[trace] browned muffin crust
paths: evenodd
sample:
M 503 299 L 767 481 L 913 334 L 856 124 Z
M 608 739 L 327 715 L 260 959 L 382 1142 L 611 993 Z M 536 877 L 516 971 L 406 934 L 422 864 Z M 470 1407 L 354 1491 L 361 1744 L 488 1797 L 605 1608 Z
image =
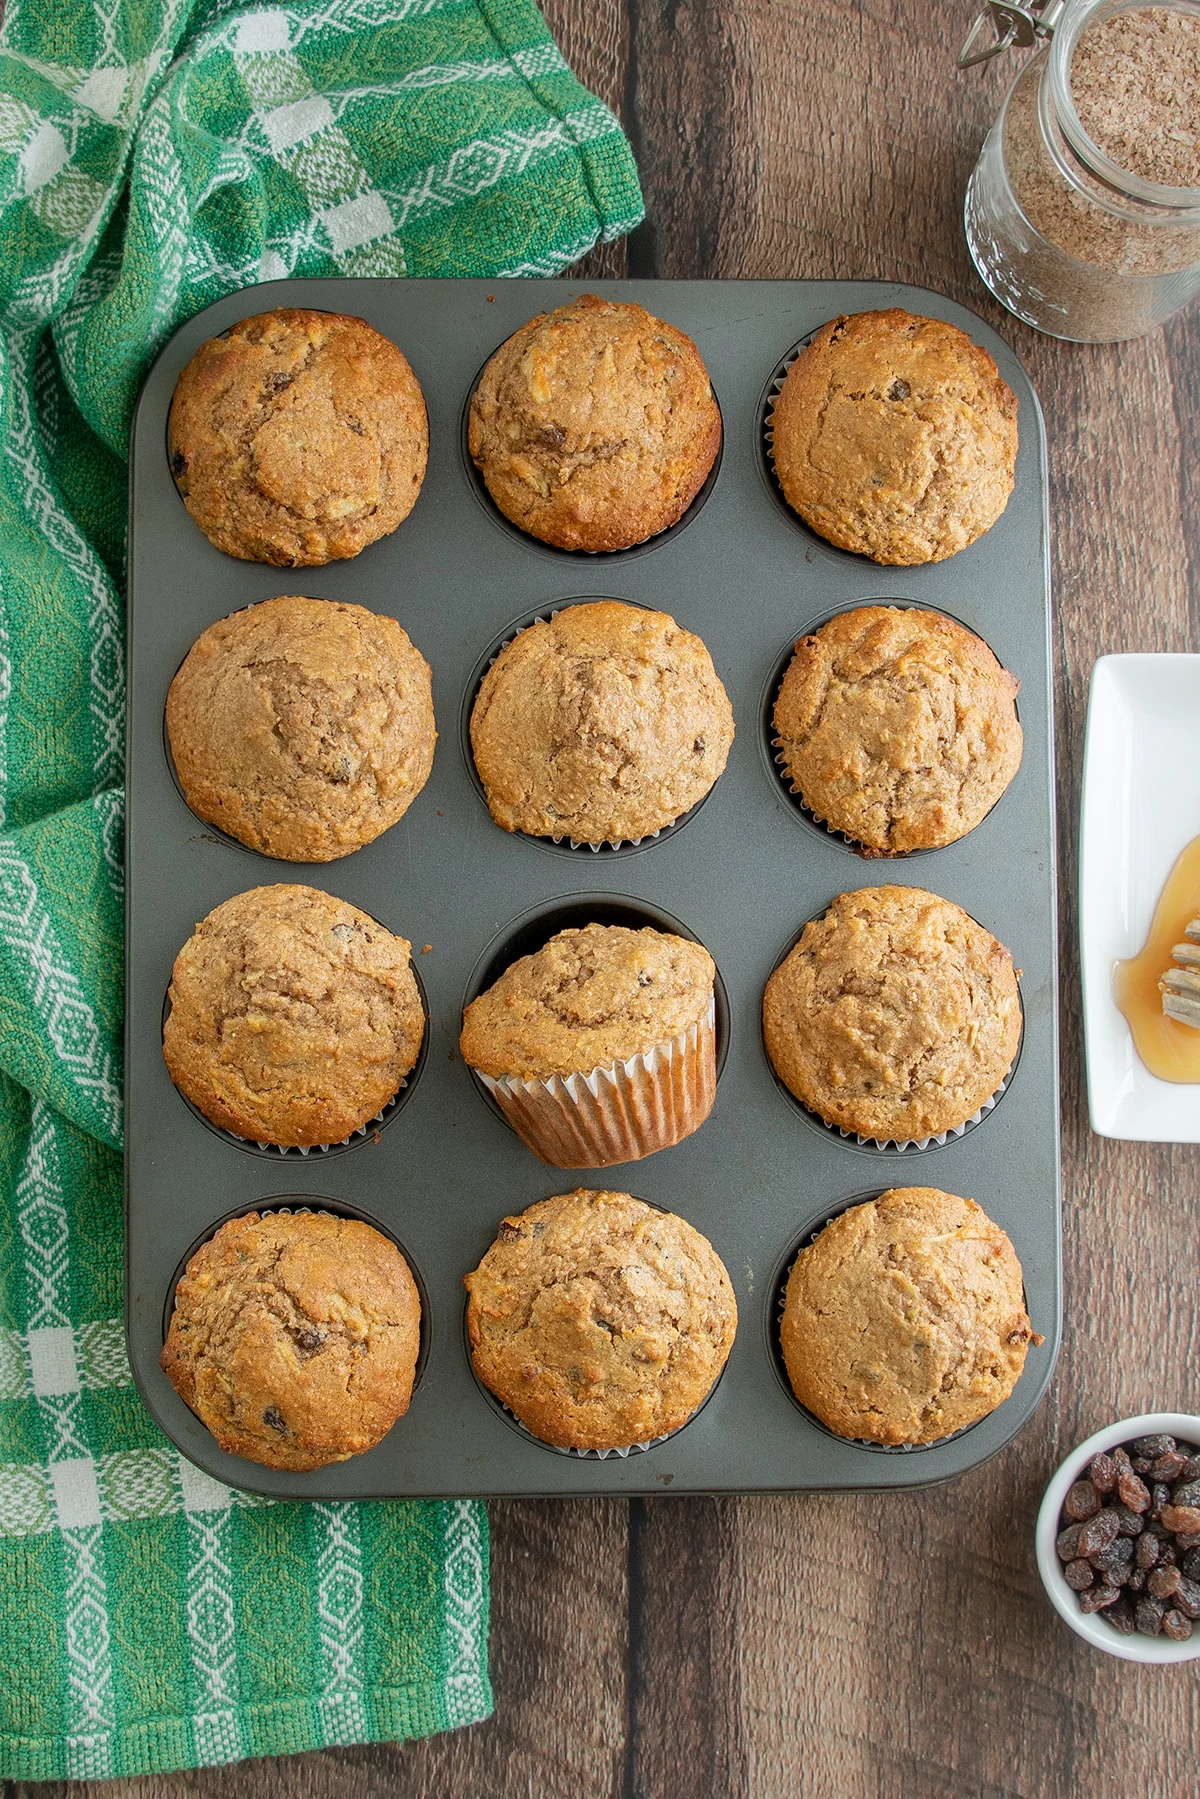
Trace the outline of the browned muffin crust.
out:
M 672 1039 L 706 1016 L 713 994 L 715 964 L 702 945 L 655 929 L 592 924 L 559 932 L 540 950 L 515 962 L 466 1008 L 459 1048 L 466 1064 L 493 1078 L 543 1079 L 591 1071 L 645 1052 Z
M 409 1407 L 419 1346 L 420 1301 L 410 1269 L 395 1244 L 364 1222 L 317 1213 L 252 1213 L 224 1224 L 192 1257 L 180 1282 L 160 1363 L 180 1395 L 226 1451 L 275 1469 L 304 1472 L 347 1459 L 376 1445 Z
M 199 817 L 267 855 L 293 861 L 325 862 L 348 854 L 378 836 L 401 818 L 429 777 L 436 738 L 429 667 L 396 620 L 348 603 L 298 596 L 268 599 L 219 621 L 198 638 L 172 682 L 165 707 L 171 754 L 186 801 Z
M 561 1448 L 620 1449 L 663 1436 L 686 1422 L 716 1383 L 734 1341 L 738 1310 L 727 1271 L 709 1242 L 684 1220 L 624 1193 L 579 1190 L 539 1202 L 501 1223 L 497 1240 L 466 1280 L 472 1363 L 481 1381 L 540 1439 Z
M 831 828 L 846 834 L 875 856 L 949 845 L 975 827 L 1001 796 L 1020 765 L 1023 739 L 1014 704 L 1020 685 L 979 638 L 952 619 L 931 611 L 871 606 L 841 613 L 797 644 L 774 707 L 774 725 L 785 771 L 805 804 Z
M 774 468 L 787 501 L 812 528 L 834 545 L 886 564 L 911 565 L 944 559 L 970 544 L 992 526 L 1003 511 L 1013 487 L 1017 439 L 1017 398 L 999 375 L 993 358 L 957 327 L 895 308 L 836 318 L 823 326 L 789 368 L 771 419 Z
M 179 378 L 169 416 L 171 471 L 189 512 L 216 547 L 233 556 L 283 567 L 315 565 L 353 556 L 397 527 L 412 509 L 423 481 L 428 451 L 428 420 L 420 385 L 401 351 L 362 319 L 286 307 L 252 317 L 202 345 Z
M 920 1187 L 890 1190 L 837 1216 L 795 1259 L 787 1284 L 780 1343 L 795 1397 L 837 1435 L 890 1445 L 931 1443 L 979 1421 L 1008 1397 L 1022 1372 L 1029 1343 L 1042 1344 L 1025 1311 L 1022 1270 L 1009 1238 L 972 1199 Z
M 667 614 L 613 601 L 574 604 L 520 632 L 501 652 L 483 679 L 469 722 L 473 754 L 493 818 L 505 829 L 594 843 L 642 838 L 671 824 L 706 795 L 724 769 L 734 734 L 732 709 L 705 644 Z
M 163 1032 L 163 1053 L 173 1082 L 213 1123 L 243 1138 L 284 1147 L 338 1143 L 369 1122 L 393 1098 L 417 1059 L 425 1027 L 420 995 L 410 966 L 410 945 L 349 903 L 310 887 L 281 884 L 249 890 L 217 906 L 201 923 L 175 959 Z
M 883 886 L 839 894 L 823 917 L 809 922 L 796 946 L 767 981 L 763 1005 L 764 1042 L 775 1071 L 791 1092 L 828 1123 L 882 1142 L 918 1140 L 960 1127 L 996 1092 L 1011 1067 L 1020 1042 L 1022 1008 L 1010 952 L 958 906 L 918 887 Z
M 721 441 L 720 415 L 702 359 L 690 337 L 636 305 L 586 296 L 526 323 L 498 349 L 487 364 L 471 402 L 468 430 L 470 452 L 496 505 L 509 520 L 537 538 L 566 550 L 605 551 L 629 547 L 674 524 L 695 498 L 715 460 Z

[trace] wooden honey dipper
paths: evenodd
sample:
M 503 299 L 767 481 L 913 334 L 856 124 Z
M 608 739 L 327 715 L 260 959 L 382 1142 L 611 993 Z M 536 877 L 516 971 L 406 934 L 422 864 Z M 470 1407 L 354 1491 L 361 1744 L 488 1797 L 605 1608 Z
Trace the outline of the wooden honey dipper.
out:
M 1158 983 L 1162 999 L 1163 1015 L 1200 1031 L 1200 918 L 1195 918 L 1185 928 L 1186 942 L 1174 945 L 1172 951 L 1175 965 L 1164 974 Z

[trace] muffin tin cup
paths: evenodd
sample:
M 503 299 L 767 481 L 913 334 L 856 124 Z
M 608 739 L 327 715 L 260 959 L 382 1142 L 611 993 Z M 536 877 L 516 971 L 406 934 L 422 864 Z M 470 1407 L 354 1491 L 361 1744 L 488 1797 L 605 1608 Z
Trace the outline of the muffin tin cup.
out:
M 355 281 L 288 281 L 230 295 L 179 328 L 148 375 L 134 420 L 130 471 L 126 1025 L 127 1342 L 135 1381 L 166 1436 L 215 1480 L 281 1499 L 720 1493 L 913 1488 L 956 1477 L 999 1451 L 1032 1415 L 1050 1375 L 1060 1324 L 1057 1158 L 1055 843 L 1044 445 L 1036 399 L 1012 351 L 983 320 L 925 290 L 836 282 L 600 282 L 596 291 L 638 301 L 694 338 L 722 402 L 725 432 L 720 467 L 681 523 L 634 550 L 590 556 L 548 548 L 501 521 L 458 448 L 464 403 L 487 356 L 530 317 L 579 293 L 568 281 Z M 897 1166 L 781 1098 L 758 1029 L 763 987 L 782 945 L 841 888 L 896 880 L 887 861 L 846 862 L 849 846 L 797 818 L 760 729 L 764 689 L 793 625 L 875 600 L 882 588 L 892 601 L 946 612 L 977 633 L 1022 680 L 1023 768 L 991 816 L 964 840 L 922 856 L 918 881 L 987 923 L 1023 967 L 1021 1069 L 979 1124 L 928 1148 L 937 1185 L 974 1197 L 1008 1233 L 1024 1266 L 1030 1314 L 1047 1338 L 1007 1403 L 962 1435 L 913 1451 L 864 1450 L 803 1415 L 776 1373 L 774 1272 L 806 1219 L 864 1181 L 886 1186 Z M 195 526 L 176 492 L 165 453 L 165 421 L 176 379 L 201 342 L 250 314 L 294 304 L 363 317 L 402 348 L 423 387 L 430 415 L 430 467 L 413 512 L 390 538 L 320 571 L 319 593 L 397 617 L 430 664 L 440 738 L 428 783 L 400 821 L 361 850 L 317 869 L 273 860 L 197 824 L 175 786 L 164 749 L 163 707 L 170 681 L 194 640 L 216 620 L 287 588 L 279 570 L 222 556 Z M 462 1337 L 463 1275 L 479 1263 L 501 1216 L 578 1185 L 632 1190 L 685 1218 L 711 1241 L 735 1285 L 740 1329 L 721 1378 L 692 1420 L 646 1451 L 563 1454 L 529 1436 L 479 1388 Z M 160 1371 L 164 1298 L 187 1251 L 229 1216 L 300 1204 L 323 1208 L 328 1194 L 395 1237 L 428 1290 L 429 1360 L 407 1416 L 369 1453 L 303 1476 L 272 1470 L 222 1453 Z M 389 1112 L 344 1149 L 265 1151 L 225 1135 L 176 1098 L 161 1052 L 161 1014 L 172 962 L 201 916 L 250 886 L 305 879 L 405 931 L 427 994 L 426 1056 Z M 887 571 L 814 535 L 773 489 L 762 429 L 764 385 L 787 352 L 833 315 L 896 305 L 958 324 L 993 355 L 1021 404 L 1016 487 L 1002 519 L 977 543 L 942 564 Z M 651 840 L 595 851 L 502 831 L 492 820 L 461 744 L 486 653 L 527 622 L 594 593 L 672 613 L 706 642 L 733 708 L 738 734 L 724 772 L 701 805 Z M 589 921 L 674 930 L 703 942 L 716 963 L 717 1095 L 704 1127 L 638 1163 L 562 1173 L 531 1155 L 457 1051 L 464 1003 L 560 928 Z
M 678 1035 L 622 1062 L 597 1067 L 590 1072 L 538 1079 L 494 1078 L 472 1069 L 523 1143 L 545 1163 L 566 1169 L 596 1169 L 637 1161 L 681 1142 L 705 1123 L 715 1100 L 717 1074 L 715 998 L 710 997 L 706 1015 Z

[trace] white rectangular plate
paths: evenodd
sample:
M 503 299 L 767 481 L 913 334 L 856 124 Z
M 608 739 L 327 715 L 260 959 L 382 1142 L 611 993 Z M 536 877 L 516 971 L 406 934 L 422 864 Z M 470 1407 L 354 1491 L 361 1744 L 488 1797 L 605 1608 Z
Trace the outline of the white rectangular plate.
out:
M 1200 1142 L 1200 1085 L 1167 1083 L 1151 1075 L 1137 1056 L 1128 1027 L 1112 996 L 1114 963 L 1138 953 L 1144 944 L 1160 894 L 1179 854 L 1200 831 L 1200 654 L 1125 654 L 1102 657 L 1093 670 L 1087 727 L 1082 800 L 1080 876 L 1080 935 L 1089 1109 L 1092 1128 L 1101 1135 L 1136 1141 Z

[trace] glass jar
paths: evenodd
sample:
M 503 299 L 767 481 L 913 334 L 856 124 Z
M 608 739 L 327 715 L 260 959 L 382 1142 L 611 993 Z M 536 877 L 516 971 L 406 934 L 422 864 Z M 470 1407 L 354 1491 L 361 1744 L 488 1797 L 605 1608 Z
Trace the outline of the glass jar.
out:
M 965 204 L 966 237 L 977 271 L 994 296 L 1022 320 L 1050 335 L 1077 341 L 1109 341 L 1139 336 L 1157 327 L 1200 292 L 1200 188 L 1163 186 L 1119 167 L 1085 134 L 1071 91 L 1072 58 L 1083 31 L 1119 13 L 1147 10 L 1148 0 L 1068 0 L 1052 25 L 1045 24 L 1036 7 L 992 6 L 998 40 L 981 54 L 971 54 L 983 18 L 963 51 L 964 66 L 1020 42 L 1053 35 L 1017 76 L 970 179 Z M 1149 0 L 1152 10 L 1200 17 L 1195 0 Z

